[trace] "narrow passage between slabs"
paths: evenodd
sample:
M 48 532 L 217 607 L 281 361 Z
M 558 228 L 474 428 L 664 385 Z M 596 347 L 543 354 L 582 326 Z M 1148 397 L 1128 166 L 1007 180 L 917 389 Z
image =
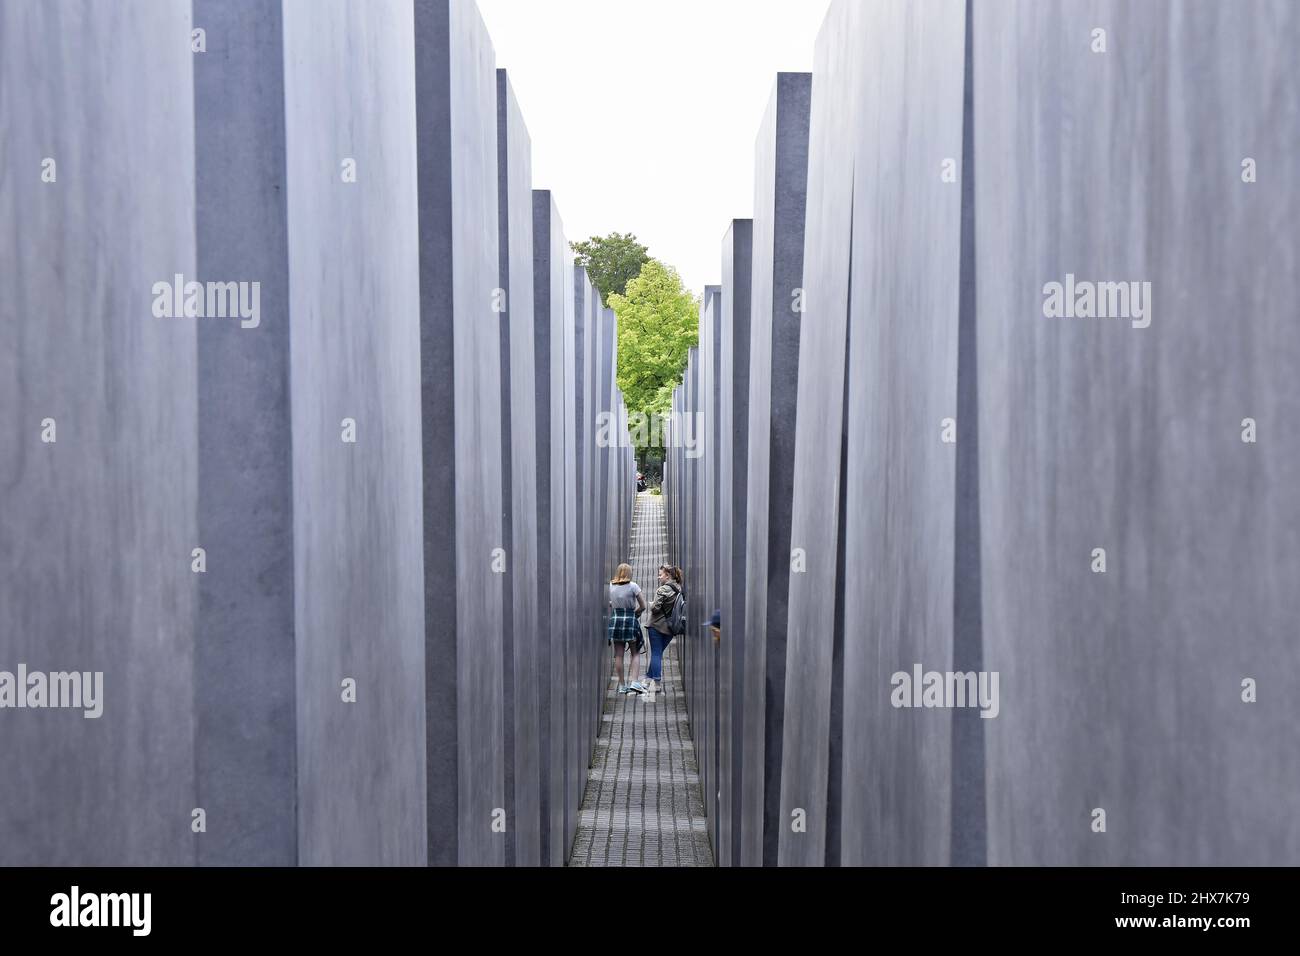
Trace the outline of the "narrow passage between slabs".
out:
M 690 736 L 677 653 L 677 640 L 664 653 L 663 688 L 653 702 L 639 694 L 618 695 L 612 664 L 607 656 L 609 680 L 604 701 L 601 727 L 581 807 L 570 866 L 714 866 L 708 838 L 695 750 Z M 636 497 L 631 534 L 630 565 L 649 605 L 657 583 L 657 568 L 666 561 L 667 529 L 662 497 L 644 493 Z

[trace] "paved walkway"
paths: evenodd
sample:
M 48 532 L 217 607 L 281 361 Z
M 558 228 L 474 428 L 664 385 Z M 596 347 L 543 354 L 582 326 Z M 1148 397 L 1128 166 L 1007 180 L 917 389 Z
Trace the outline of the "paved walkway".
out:
M 703 803 L 694 747 L 690 737 L 674 642 L 665 656 L 664 689 L 652 703 L 635 695 L 619 696 L 611 672 L 596 752 L 582 803 L 570 866 L 714 866 L 706 830 Z M 657 567 L 666 561 L 666 527 L 662 497 L 643 493 L 636 498 L 632 529 L 632 563 L 635 581 L 646 591 L 648 603 L 657 584 Z

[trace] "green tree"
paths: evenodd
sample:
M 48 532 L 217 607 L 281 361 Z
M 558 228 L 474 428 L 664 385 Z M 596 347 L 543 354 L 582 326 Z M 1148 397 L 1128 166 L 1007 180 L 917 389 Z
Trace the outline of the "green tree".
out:
M 677 270 L 651 258 L 642 268 L 638 276 L 627 283 L 625 294 L 613 294 L 607 302 L 617 315 L 618 358 L 617 381 L 630 417 L 643 416 L 647 419 L 666 415 L 670 409 L 672 391 L 681 380 L 685 369 L 688 350 L 698 343 L 698 299 L 684 288 Z M 664 457 L 655 427 L 640 432 L 633 426 L 632 432 L 639 459 Z
M 600 292 L 607 306 L 612 295 L 625 293 L 627 284 L 639 274 L 643 266 L 649 259 L 646 246 L 638 243 L 634 234 L 620 234 L 615 232 L 605 237 L 594 236 L 585 241 L 570 243 L 571 247 L 576 254 L 576 264 L 585 269 L 591 282 Z

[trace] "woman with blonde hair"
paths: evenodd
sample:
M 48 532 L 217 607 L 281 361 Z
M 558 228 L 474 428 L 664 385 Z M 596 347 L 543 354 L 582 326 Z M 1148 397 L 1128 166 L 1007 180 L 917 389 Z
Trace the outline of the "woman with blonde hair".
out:
M 631 651 L 629 675 L 637 675 L 643 641 L 640 620 L 645 604 L 640 587 L 632 579 L 632 567 L 626 563 L 620 563 L 609 585 L 609 609 L 608 641 L 613 646 L 615 667 L 619 693 L 645 693 L 645 688 L 638 680 L 625 685 L 623 662 L 625 649 Z

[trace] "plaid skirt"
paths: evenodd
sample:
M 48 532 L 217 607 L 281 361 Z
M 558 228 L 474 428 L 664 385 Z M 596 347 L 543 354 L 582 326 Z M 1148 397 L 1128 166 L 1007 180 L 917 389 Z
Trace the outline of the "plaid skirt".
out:
M 608 627 L 608 641 L 626 644 L 632 643 L 639 647 L 643 640 L 638 613 L 633 609 L 617 609 L 611 609 Z

